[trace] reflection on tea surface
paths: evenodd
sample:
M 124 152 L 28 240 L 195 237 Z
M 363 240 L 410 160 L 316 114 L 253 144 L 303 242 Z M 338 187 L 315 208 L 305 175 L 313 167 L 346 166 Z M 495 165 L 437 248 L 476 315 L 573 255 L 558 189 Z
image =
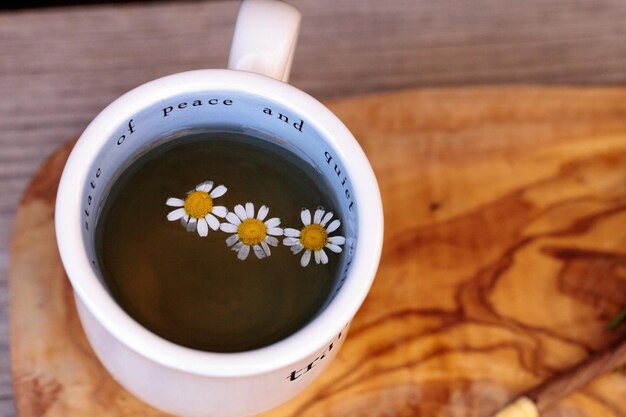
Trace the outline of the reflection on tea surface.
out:
M 303 251 L 294 256 L 292 248 L 283 245 L 284 236 L 277 236 L 278 247 L 268 246 L 270 255 L 260 259 L 255 255 L 253 243 L 261 246 L 261 239 L 278 233 L 275 227 L 302 230 L 301 209 L 311 209 L 311 215 L 320 205 L 331 212 L 336 206 L 322 177 L 311 167 L 290 152 L 271 143 L 240 134 L 227 132 L 194 132 L 177 138 L 148 152 L 126 169 L 114 185 L 97 220 L 96 243 L 99 264 L 110 292 L 126 312 L 149 330 L 177 344 L 206 351 L 231 352 L 250 350 L 271 344 L 297 331 L 317 314 L 329 295 L 337 276 L 341 258 L 345 254 L 326 250 L 328 264 L 316 263 L 313 254 L 307 267 L 300 266 Z M 261 223 L 248 222 L 247 229 L 237 228 L 237 218 L 224 218 L 219 205 L 233 212 L 235 206 L 247 202 L 253 203 L 255 218 L 263 205 L 270 209 Z M 198 223 L 187 228 L 182 224 L 211 211 L 225 230 L 212 230 L 216 223 L 209 217 L 206 230 Z M 249 252 L 243 261 L 242 245 L 251 243 Z M 184 209 L 183 219 L 178 219 L 183 212 L 167 215 L 180 208 Z M 227 188 L 227 192 L 216 191 L 221 183 Z M 342 235 L 342 226 L 329 235 Z M 198 189 L 197 184 L 213 181 Z M 269 219 L 279 217 L 280 225 Z

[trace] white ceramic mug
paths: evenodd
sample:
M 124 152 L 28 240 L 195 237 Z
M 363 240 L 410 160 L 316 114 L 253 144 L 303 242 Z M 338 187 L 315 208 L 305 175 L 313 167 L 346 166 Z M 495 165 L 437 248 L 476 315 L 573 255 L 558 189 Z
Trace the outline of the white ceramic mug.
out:
M 55 224 L 60 255 L 73 287 L 81 323 L 97 356 L 117 381 L 136 396 L 162 410 L 183 416 L 242 416 L 260 413 L 287 401 L 308 386 L 332 360 L 345 338 L 349 324 L 366 296 L 374 278 L 380 257 L 383 233 L 382 205 L 376 179 L 363 151 L 346 127 L 323 105 L 305 93 L 287 84 L 300 18 L 299 12 L 287 4 L 266 0 L 248 0 L 241 5 L 228 70 L 198 70 L 168 76 L 140 86 L 118 98 L 93 120 L 79 139 L 66 164 L 57 195 Z M 278 342 L 256 350 L 237 353 L 210 353 L 179 346 L 152 333 L 133 320 L 113 299 L 102 281 L 94 252 L 93 233 L 98 211 L 120 171 L 141 153 L 157 144 L 158 139 L 176 131 L 214 126 L 233 126 L 265 134 L 317 168 L 320 174 L 328 177 L 336 197 L 342 200 L 341 210 L 347 241 L 340 278 L 324 308 L 302 329 Z

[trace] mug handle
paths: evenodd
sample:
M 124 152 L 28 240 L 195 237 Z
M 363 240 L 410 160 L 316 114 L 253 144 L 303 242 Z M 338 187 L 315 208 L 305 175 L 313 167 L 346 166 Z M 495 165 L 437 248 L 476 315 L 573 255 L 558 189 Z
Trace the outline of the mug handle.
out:
M 231 47 L 228 65 L 229 69 L 255 72 L 286 82 L 288 81 L 300 25 L 301 15 L 295 7 L 279 1 L 271 0 L 244 0 L 240 6 Z

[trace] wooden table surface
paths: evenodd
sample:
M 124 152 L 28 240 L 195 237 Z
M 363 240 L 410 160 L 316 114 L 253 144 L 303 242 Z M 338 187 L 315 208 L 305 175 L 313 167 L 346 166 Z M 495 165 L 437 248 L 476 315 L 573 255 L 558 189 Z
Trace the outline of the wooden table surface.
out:
M 321 99 L 421 86 L 448 86 L 474 84 L 626 84 L 626 3 L 621 0 L 593 1 L 557 0 L 549 1 L 455 0 L 427 1 L 397 0 L 291 0 L 304 15 L 291 83 Z M 219 1 L 123 5 L 0 12 L 0 239 L 0 417 L 15 416 L 11 383 L 7 318 L 8 296 L 7 286 L 8 244 L 14 212 L 22 191 L 39 164 L 53 148 L 80 132 L 107 103 L 138 84 L 171 73 L 205 67 L 224 67 L 238 5 L 236 1 Z

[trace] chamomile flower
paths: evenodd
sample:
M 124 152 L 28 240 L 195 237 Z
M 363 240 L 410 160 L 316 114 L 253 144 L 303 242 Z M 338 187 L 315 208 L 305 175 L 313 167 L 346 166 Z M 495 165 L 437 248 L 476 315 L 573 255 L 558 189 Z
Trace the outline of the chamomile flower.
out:
M 301 266 L 305 267 L 309 264 L 312 252 L 317 264 L 328 264 L 328 257 L 324 248 L 336 253 L 341 253 L 343 249 L 339 246 L 344 244 L 346 239 L 342 236 L 330 236 L 328 235 L 339 228 L 341 224 L 340 220 L 336 219 L 328 224 L 333 216 L 333 212 L 327 212 L 321 208 L 317 208 L 311 220 L 311 212 L 307 209 L 303 209 L 301 213 L 301 219 L 304 226 L 301 230 L 290 228 L 284 228 L 284 235 L 283 244 L 289 246 L 293 254 L 297 254 L 304 250 L 305 251 L 301 258 Z
M 194 190 L 189 191 L 185 199 L 171 198 L 167 198 L 166 205 L 172 207 L 177 207 L 176 209 L 168 213 L 167 218 L 170 221 L 180 220 L 182 225 L 190 232 L 196 231 L 202 237 L 208 236 L 208 228 L 215 230 L 219 230 L 220 222 L 216 217 L 224 217 L 228 212 L 225 206 L 214 206 L 214 199 L 220 197 L 226 193 L 227 189 L 224 185 L 219 185 L 213 189 L 213 181 L 206 181 L 197 185 Z
M 260 207 L 256 216 L 253 203 L 249 202 L 244 206 L 240 204 L 234 207 L 234 212 L 229 212 L 226 216 L 227 222 L 220 224 L 220 229 L 225 232 L 233 234 L 226 239 L 226 245 L 238 253 L 238 259 L 243 260 L 247 258 L 251 248 L 258 259 L 262 259 L 271 255 L 270 245 L 276 247 L 278 244 L 278 240 L 275 236 L 283 236 L 283 229 L 279 227 L 280 223 L 280 219 L 275 217 L 263 222 L 269 212 L 269 208 L 264 205 Z

